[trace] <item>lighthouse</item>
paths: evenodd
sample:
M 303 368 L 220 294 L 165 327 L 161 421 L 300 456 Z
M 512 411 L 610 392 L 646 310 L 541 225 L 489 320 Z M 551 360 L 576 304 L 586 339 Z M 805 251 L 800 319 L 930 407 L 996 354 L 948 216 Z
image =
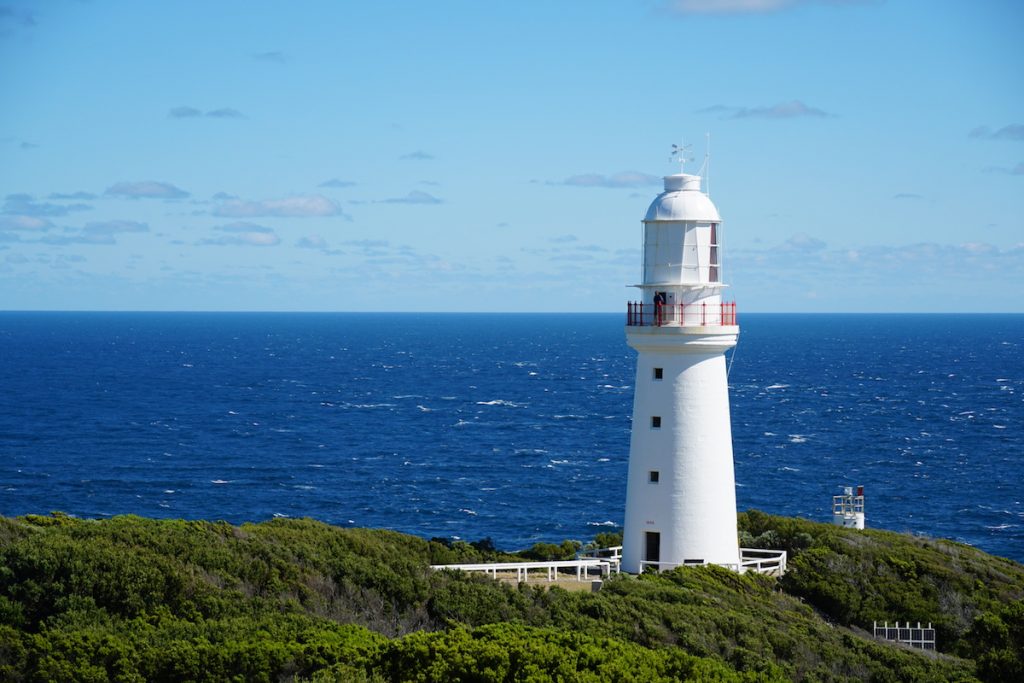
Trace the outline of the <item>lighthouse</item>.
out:
M 627 572 L 640 573 L 647 567 L 662 570 L 684 565 L 715 564 L 740 569 L 731 428 L 725 352 L 736 344 L 739 331 L 734 303 L 723 302 L 721 219 L 715 206 L 701 187 L 703 177 L 682 172 L 664 177 L 664 191 L 653 200 L 643 220 L 642 278 L 638 300 L 627 305 L 626 342 L 638 353 L 636 373 L 621 567 Z

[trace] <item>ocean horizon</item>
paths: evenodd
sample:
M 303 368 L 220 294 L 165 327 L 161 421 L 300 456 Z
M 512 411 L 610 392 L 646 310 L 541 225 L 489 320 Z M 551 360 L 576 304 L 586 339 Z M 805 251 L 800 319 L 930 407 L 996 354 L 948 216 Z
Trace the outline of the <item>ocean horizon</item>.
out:
M 636 354 L 624 343 L 624 313 L 502 313 L 86 312 L 9 311 L 0 313 L 0 513 L 9 516 L 58 510 L 87 518 L 124 514 L 240 522 L 305 515 L 343 526 L 385 527 L 426 537 L 490 539 L 503 548 L 520 548 L 538 541 L 583 540 L 622 524 Z M 947 538 L 1024 562 L 1024 435 L 1024 314 L 852 313 L 740 313 L 740 343 L 728 359 L 738 507 L 829 522 L 832 496 L 844 486 L 866 486 L 867 526 Z

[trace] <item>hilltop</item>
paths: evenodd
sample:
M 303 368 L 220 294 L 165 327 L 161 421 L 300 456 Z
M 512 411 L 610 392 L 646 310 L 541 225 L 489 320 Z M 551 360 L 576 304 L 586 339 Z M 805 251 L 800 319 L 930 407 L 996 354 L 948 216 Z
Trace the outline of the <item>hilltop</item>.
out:
M 474 543 L 427 540 L 390 531 L 340 528 L 307 519 L 279 519 L 256 524 L 148 519 L 126 515 L 96 522 L 61 515 L 0 518 L 0 680 L 159 681 L 279 680 L 396 681 L 466 680 L 483 681 L 670 681 L 677 680 L 782 681 L 1024 680 L 1024 566 L 961 544 L 876 530 L 855 531 L 752 511 L 740 516 L 743 545 L 788 549 L 791 569 L 781 580 L 709 567 L 677 570 L 660 575 L 612 577 L 598 593 L 572 592 L 537 584 L 510 586 L 479 575 L 430 571 L 428 564 L 509 559 L 486 540 Z M 871 638 L 872 620 L 932 622 L 938 629 L 939 653 L 924 653 Z M 578 543 L 540 544 L 518 556 L 555 557 L 573 553 Z

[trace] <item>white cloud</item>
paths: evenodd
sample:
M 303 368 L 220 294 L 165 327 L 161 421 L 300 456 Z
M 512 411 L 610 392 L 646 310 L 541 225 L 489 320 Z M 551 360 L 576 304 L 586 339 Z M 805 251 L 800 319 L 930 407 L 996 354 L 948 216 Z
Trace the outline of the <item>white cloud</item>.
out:
M 285 53 L 278 51 L 269 51 L 255 54 L 254 58 L 261 61 L 272 62 L 282 64 L 286 63 L 287 59 Z
M 984 168 L 984 172 L 989 173 L 993 173 L 1013 175 L 1024 175 L 1024 161 L 1011 168 L 1007 167 L 992 166 Z
M 619 188 L 634 188 L 660 184 L 661 178 L 657 176 L 632 171 L 625 171 L 608 175 L 596 174 L 592 173 L 588 174 L 573 175 L 560 182 L 553 182 L 548 184 L 584 187 Z
M 663 5 L 669 12 L 679 14 L 761 14 L 781 11 L 801 5 L 808 5 L 812 4 L 838 6 L 844 5 L 868 4 L 873 0 L 670 0 Z
M 135 221 L 121 220 L 109 220 L 111 221 L 89 222 L 78 232 L 66 228 L 64 234 L 43 236 L 36 241 L 56 245 L 79 244 L 95 244 L 109 245 L 116 244 L 116 238 L 118 234 L 148 232 L 149 228 L 147 224 Z
M 787 102 L 782 102 L 768 106 L 747 107 L 718 104 L 700 109 L 695 113 L 716 113 L 727 114 L 722 118 L 733 119 L 754 118 L 777 119 L 808 118 L 833 118 L 835 115 L 814 107 L 809 106 L 799 100 L 792 100 Z
M 0 230 L 9 230 L 44 231 L 49 229 L 54 226 L 49 220 L 35 216 L 21 215 L 0 215 Z
M 94 200 L 98 198 L 95 194 L 83 191 L 76 191 L 78 192 L 66 193 L 52 193 L 48 195 L 48 199 L 55 200 Z
M 1024 124 L 1010 124 L 994 131 L 987 126 L 980 126 L 974 129 L 969 133 L 969 137 L 994 140 L 1019 140 L 1024 141 Z
M 8 194 L 3 208 L 3 213 L 10 214 L 17 214 L 25 216 L 63 216 L 73 211 L 90 210 L 91 206 L 83 203 L 63 204 L 56 204 L 49 202 L 37 202 L 30 194 Z
M 101 235 L 110 235 L 122 233 L 137 232 L 147 232 L 149 229 L 147 224 L 135 221 L 121 220 L 110 220 L 112 221 L 94 222 L 87 223 L 82 230 L 82 234 Z
M 799 233 L 786 240 L 781 249 L 786 251 L 809 252 L 821 251 L 827 246 L 825 242 L 810 236 L 805 233 Z
M 177 106 L 169 110 L 168 115 L 169 118 L 187 118 L 198 117 L 202 115 L 202 111 L 190 106 Z
M 119 182 L 107 189 L 104 194 L 129 198 L 150 198 L 175 199 L 188 197 L 189 193 L 169 183 L 153 181 L 141 181 L 139 182 Z
M 328 248 L 328 244 L 324 238 L 319 235 L 310 235 L 301 238 L 297 241 L 295 246 L 302 248 L 318 249 L 323 250 Z
M 236 222 L 215 227 L 214 230 L 227 233 L 218 237 L 201 240 L 199 244 L 208 245 L 227 246 L 231 245 L 264 247 L 278 245 L 281 240 L 274 230 L 268 227 L 246 222 Z
M 233 108 L 226 107 L 207 111 L 205 113 L 201 110 L 191 106 L 184 105 L 174 107 L 169 110 L 168 117 L 176 119 L 206 117 L 213 118 L 245 118 L 244 114 Z
M 337 203 L 321 195 L 310 195 L 308 196 L 294 196 L 276 200 L 251 201 L 235 200 L 227 200 L 222 202 L 214 209 L 213 214 L 217 216 L 230 217 L 251 217 L 264 216 L 287 217 L 315 217 L 345 215 Z
M 319 183 L 319 187 L 332 188 L 342 188 L 354 186 L 356 183 L 352 181 L 346 181 L 335 178 Z
M 245 118 L 244 114 L 233 108 L 221 108 L 213 110 L 207 111 L 205 115 L 206 117 L 219 118 Z
M 382 203 L 415 204 L 442 204 L 442 200 L 428 193 L 417 190 L 413 190 L 403 197 L 391 198 L 381 200 Z

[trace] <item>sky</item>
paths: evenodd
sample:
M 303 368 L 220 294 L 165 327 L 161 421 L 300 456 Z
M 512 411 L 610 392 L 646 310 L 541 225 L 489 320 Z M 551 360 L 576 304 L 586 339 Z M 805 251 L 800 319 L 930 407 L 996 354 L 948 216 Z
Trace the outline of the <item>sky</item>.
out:
M 0 0 L 0 310 L 420 311 L 624 311 L 640 277 L 641 219 L 665 176 L 680 169 L 669 157 L 672 144 L 693 144 L 688 172 L 697 172 L 710 145 L 708 189 L 722 216 L 724 279 L 742 312 L 1024 312 L 1024 4 L 1016 0 L 593 0 L 589 2 L 245 1 Z

